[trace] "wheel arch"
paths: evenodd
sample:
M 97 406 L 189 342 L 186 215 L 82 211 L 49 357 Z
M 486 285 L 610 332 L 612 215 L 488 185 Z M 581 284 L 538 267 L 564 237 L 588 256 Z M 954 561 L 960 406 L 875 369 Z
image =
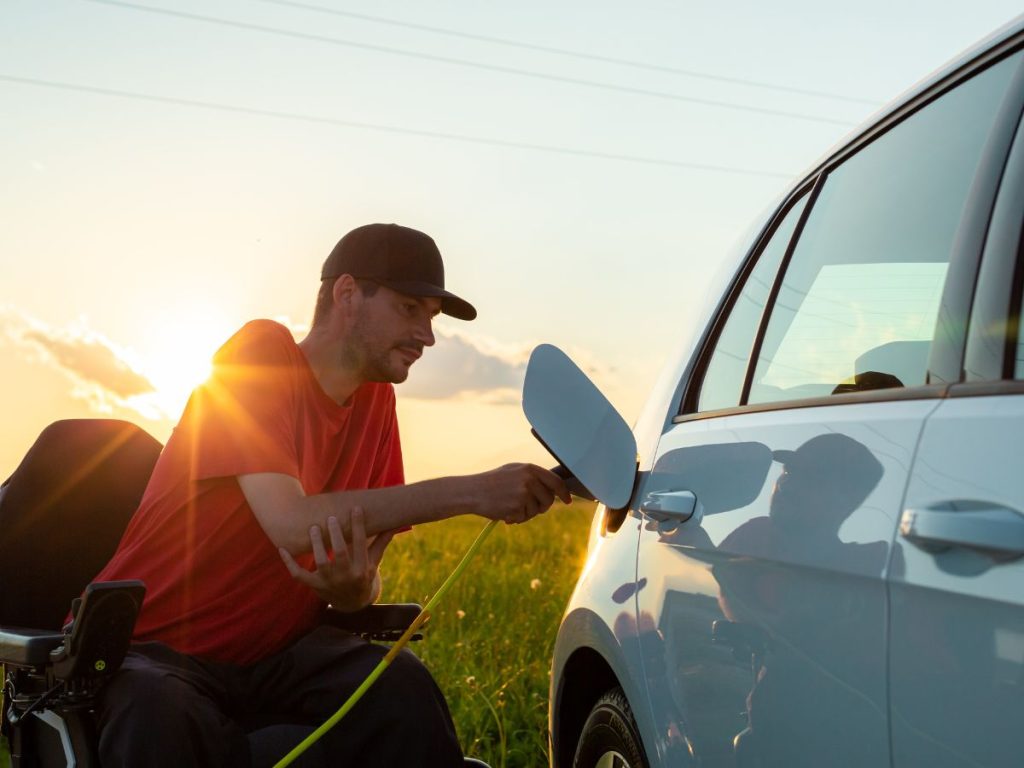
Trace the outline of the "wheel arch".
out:
M 553 720 L 552 745 L 551 755 L 553 768 L 571 768 L 576 745 L 590 711 L 601 695 L 621 684 L 610 665 L 598 651 L 590 647 L 580 647 L 566 661 L 561 675 L 558 694 L 556 699 L 557 715 Z

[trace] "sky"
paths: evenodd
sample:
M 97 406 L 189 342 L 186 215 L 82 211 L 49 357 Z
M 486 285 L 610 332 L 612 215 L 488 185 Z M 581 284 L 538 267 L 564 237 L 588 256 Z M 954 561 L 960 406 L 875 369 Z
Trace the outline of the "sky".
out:
M 1019 13 L 1019 2 L 703 2 L 648 0 L 634 3 L 302 0 L 0 0 L 0 478 L 8 476 L 43 426 L 59 418 L 103 416 L 133 420 L 164 441 L 216 348 L 249 318 L 277 318 L 301 338 L 311 318 L 321 262 L 349 229 L 372 221 L 397 222 L 431 233 L 445 257 L 447 286 L 478 307 L 477 321 L 438 320 L 438 340 L 397 389 L 408 479 L 481 471 L 508 461 L 551 462 L 531 437 L 519 403 L 525 362 L 536 343 L 554 343 L 569 352 L 631 422 L 663 362 L 694 323 L 724 258 L 749 227 L 806 167 L 884 103 Z

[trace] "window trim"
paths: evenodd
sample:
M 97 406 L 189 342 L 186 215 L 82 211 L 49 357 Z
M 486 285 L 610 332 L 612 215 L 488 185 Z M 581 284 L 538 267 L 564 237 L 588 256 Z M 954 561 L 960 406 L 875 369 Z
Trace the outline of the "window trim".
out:
M 818 397 L 744 405 L 725 409 L 676 415 L 672 420 L 674 424 L 735 415 L 773 411 L 865 403 L 925 399 L 944 399 L 950 389 L 950 385 L 921 385 L 913 387 L 871 390 Z M 1015 382 L 1023 386 L 1024 382 Z
M 720 303 L 691 363 L 686 369 L 681 388 L 683 392 L 673 423 L 746 413 L 851 403 L 945 397 L 950 385 L 961 381 L 967 330 L 952 344 L 961 372 L 954 382 L 937 381 L 906 388 L 877 390 L 769 403 L 748 404 L 749 392 L 769 317 L 791 257 L 822 186 L 830 173 L 880 137 L 953 89 L 992 66 L 1024 49 L 1024 33 L 1018 33 L 966 63 L 892 111 L 824 160 L 795 187 L 747 256 L 729 290 L 726 301 Z M 788 246 L 761 317 L 742 390 L 740 406 L 701 412 L 696 409 L 699 392 L 717 340 L 735 301 L 760 255 L 784 217 L 810 186 L 811 194 Z M 982 248 L 996 196 L 1020 117 L 1011 121 L 1012 105 L 1017 95 L 1024 100 L 1024 89 L 1014 90 L 1024 76 L 1024 60 L 1012 76 L 1010 86 L 993 122 L 992 131 L 982 151 L 982 159 L 965 202 L 965 213 L 955 236 L 950 271 L 965 258 L 973 262 L 973 279 L 965 280 L 972 302 Z M 933 334 L 933 348 L 929 356 L 929 378 L 939 341 Z M 978 238 L 975 254 L 964 255 L 971 241 L 969 235 Z M 951 281 L 947 274 L 941 302 L 945 302 Z M 987 192 L 987 210 L 981 203 Z M 961 233 L 969 223 L 970 229 Z
M 790 212 L 804 197 L 813 193 L 816 179 L 812 179 L 793 190 L 776 210 L 745 256 L 741 267 L 737 272 L 724 295 L 724 300 L 720 302 L 693 358 L 696 362 L 686 374 L 686 385 L 678 413 L 698 412 L 698 405 L 701 389 L 699 385 L 689 386 L 690 381 L 702 385 L 718 341 L 729 317 L 759 259 Z M 798 232 L 800 225 L 799 221 L 780 263 L 784 263 L 789 253 L 789 248 Z M 758 323 L 758 330 L 755 334 L 754 344 L 757 345 L 757 335 L 764 323 L 764 309 Z M 808 199 L 801 217 L 802 221 L 812 200 Z M 744 386 L 741 390 L 741 403 L 746 380 L 745 374 Z M 773 282 L 772 291 L 776 288 Z
M 828 174 L 822 173 L 817 177 L 809 194 L 808 200 L 795 227 L 774 279 L 773 284 L 762 311 L 759 326 L 756 332 L 747 366 L 739 403 L 740 407 L 748 405 L 751 388 L 770 320 L 771 310 L 775 305 L 796 246 L 802 236 L 805 225 L 827 180 Z
M 1024 394 L 1024 380 L 998 380 L 996 381 L 979 381 L 965 382 L 953 385 L 948 388 L 947 397 L 952 398 L 995 396 L 1014 395 Z

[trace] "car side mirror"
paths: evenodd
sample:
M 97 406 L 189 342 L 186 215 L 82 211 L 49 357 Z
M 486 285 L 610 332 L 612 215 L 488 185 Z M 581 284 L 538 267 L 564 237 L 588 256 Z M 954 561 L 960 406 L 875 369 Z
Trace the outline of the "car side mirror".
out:
M 632 431 L 621 416 L 578 366 L 557 347 L 545 344 L 534 349 L 529 360 L 523 390 L 523 410 L 535 435 L 566 471 L 558 472 L 568 479 L 570 489 L 574 494 L 598 500 L 612 510 L 626 507 L 631 497 L 637 469 L 637 447 Z

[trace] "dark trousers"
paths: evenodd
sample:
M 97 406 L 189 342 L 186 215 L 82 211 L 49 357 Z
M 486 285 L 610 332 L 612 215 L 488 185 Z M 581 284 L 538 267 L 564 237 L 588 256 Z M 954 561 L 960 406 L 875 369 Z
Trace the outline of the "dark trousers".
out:
M 160 643 L 137 643 L 102 694 L 98 707 L 100 763 L 104 768 L 262 766 L 271 766 L 316 727 L 332 715 L 375 667 L 387 649 L 332 627 L 320 626 L 281 653 L 247 667 L 219 664 L 183 655 Z M 462 765 L 462 756 L 445 699 L 428 671 L 412 653 L 403 650 L 355 707 L 293 766 L 434 766 L 448 768 Z

